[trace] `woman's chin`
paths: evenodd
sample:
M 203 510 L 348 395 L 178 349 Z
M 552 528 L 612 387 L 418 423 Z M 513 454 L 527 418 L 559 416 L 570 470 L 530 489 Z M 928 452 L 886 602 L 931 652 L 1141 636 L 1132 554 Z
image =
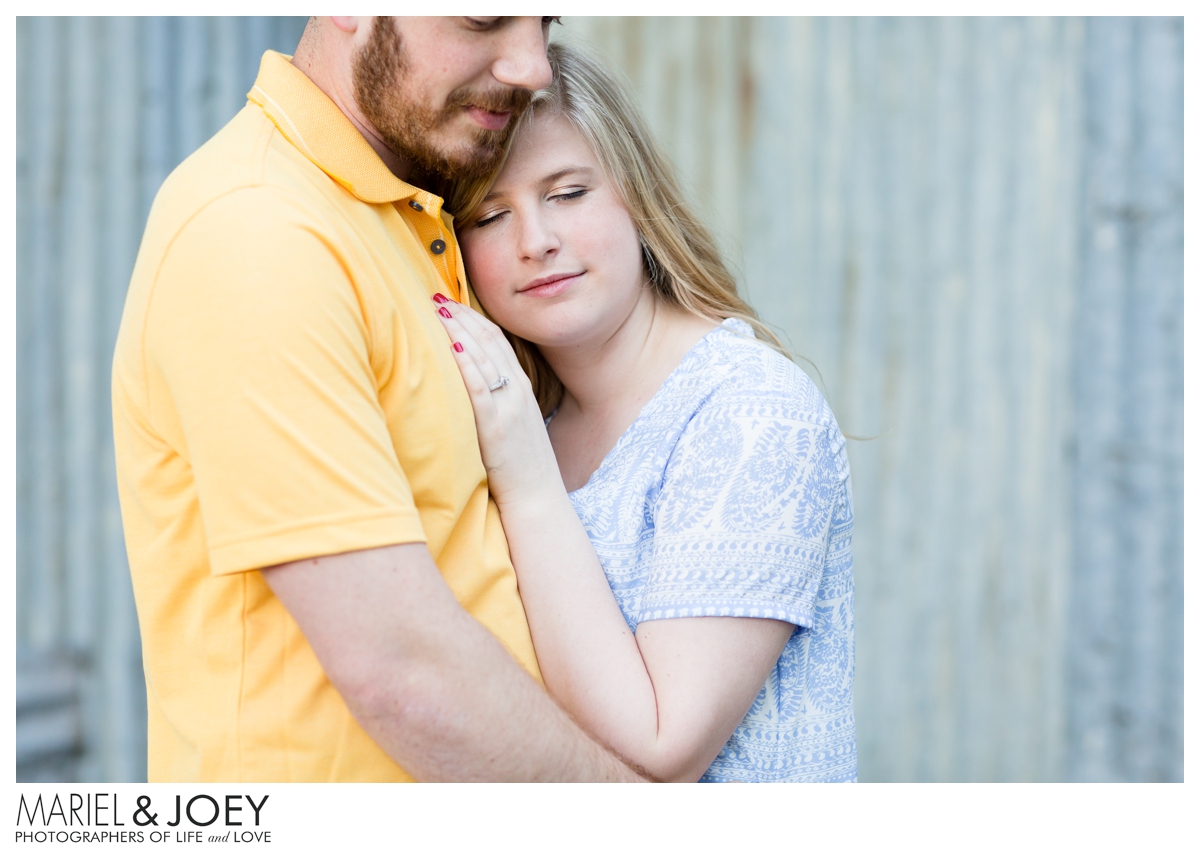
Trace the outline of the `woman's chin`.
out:
M 530 343 L 540 347 L 560 349 L 585 344 L 595 336 L 592 324 L 583 323 L 560 312 L 538 313 L 539 317 L 514 318 L 511 325 L 497 320 L 505 329 Z
M 539 348 L 558 349 L 568 348 L 579 345 L 581 342 L 579 338 L 570 334 L 564 334 L 560 332 L 552 333 L 540 330 L 534 330 L 526 334 L 516 333 L 522 338 Z

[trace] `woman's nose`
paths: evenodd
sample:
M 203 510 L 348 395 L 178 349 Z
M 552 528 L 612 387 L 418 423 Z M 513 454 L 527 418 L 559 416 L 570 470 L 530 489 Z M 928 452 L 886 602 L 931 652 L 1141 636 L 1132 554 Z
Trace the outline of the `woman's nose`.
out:
M 524 218 L 520 236 L 520 253 L 524 259 L 538 260 L 554 253 L 561 245 L 556 232 L 542 217 L 535 216 Z

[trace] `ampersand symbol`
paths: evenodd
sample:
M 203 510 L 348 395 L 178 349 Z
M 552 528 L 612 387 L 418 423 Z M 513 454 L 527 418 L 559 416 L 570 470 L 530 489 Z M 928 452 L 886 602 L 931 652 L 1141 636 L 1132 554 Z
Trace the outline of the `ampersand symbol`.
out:
M 150 824 L 157 825 L 157 814 L 150 814 L 149 810 L 151 799 L 147 796 L 139 796 L 137 799 L 137 807 L 132 818 L 137 826 L 145 826 Z M 146 817 L 143 819 L 139 819 L 139 815 Z

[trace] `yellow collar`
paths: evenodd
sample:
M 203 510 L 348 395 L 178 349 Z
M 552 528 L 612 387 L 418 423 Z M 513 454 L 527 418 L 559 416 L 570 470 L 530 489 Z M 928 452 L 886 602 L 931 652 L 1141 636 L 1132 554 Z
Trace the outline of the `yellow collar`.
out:
M 367 141 L 334 103 L 302 72 L 293 66 L 288 56 L 269 50 L 263 56 L 256 82 L 247 96 L 250 101 L 260 106 L 288 141 L 332 178 L 364 202 L 373 204 L 390 203 L 414 197 L 435 216 L 439 214 L 442 199 L 403 181 L 392 174 Z

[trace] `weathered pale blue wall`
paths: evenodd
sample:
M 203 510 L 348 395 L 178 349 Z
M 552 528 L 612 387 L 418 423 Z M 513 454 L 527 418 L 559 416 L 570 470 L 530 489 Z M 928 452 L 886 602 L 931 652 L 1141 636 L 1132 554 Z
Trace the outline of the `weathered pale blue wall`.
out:
M 18 18 L 17 23 L 17 701 L 17 775 L 25 779 L 136 780 L 145 778 L 145 706 L 139 644 L 115 487 L 110 408 L 111 357 L 126 289 L 149 206 L 166 175 L 242 107 L 264 49 L 293 50 L 305 18 L 158 18 Z
M 1087 116 L 1078 248 L 1080 255 L 1073 374 L 1075 421 L 1072 468 L 1074 552 L 1068 643 L 1068 768 L 1072 777 L 1085 780 L 1183 780 L 1183 169 L 1183 21 L 1100 19 L 1090 23 L 1085 60 Z
M 558 36 L 593 43 L 630 76 L 650 121 L 739 270 L 753 303 L 815 366 L 845 432 L 877 439 L 850 443 L 856 504 L 860 774 L 863 780 L 1182 780 L 1182 216 L 1182 21 L 1178 19 L 567 19 Z M 163 176 L 241 106 L 264 47 L 292 50 L 304 19 L 18 19 L 18 648 L 18 774 L 120 779 L 144 774 L 144 716 L 138 646 L 113 483 L 107 377 L 116 325 L 145 214 Z
M 611 56 L 636 85 L 654 126 L 742 271 L 752 302 L 818 369 L 845 432 L 878 439 L 849 444 L 855 489 L 860 773 L 863 780 L 1182 780 L 1182 157 L 1182 20 L 1153 19 L 859 19 L 589 19 L 567 26 Z

